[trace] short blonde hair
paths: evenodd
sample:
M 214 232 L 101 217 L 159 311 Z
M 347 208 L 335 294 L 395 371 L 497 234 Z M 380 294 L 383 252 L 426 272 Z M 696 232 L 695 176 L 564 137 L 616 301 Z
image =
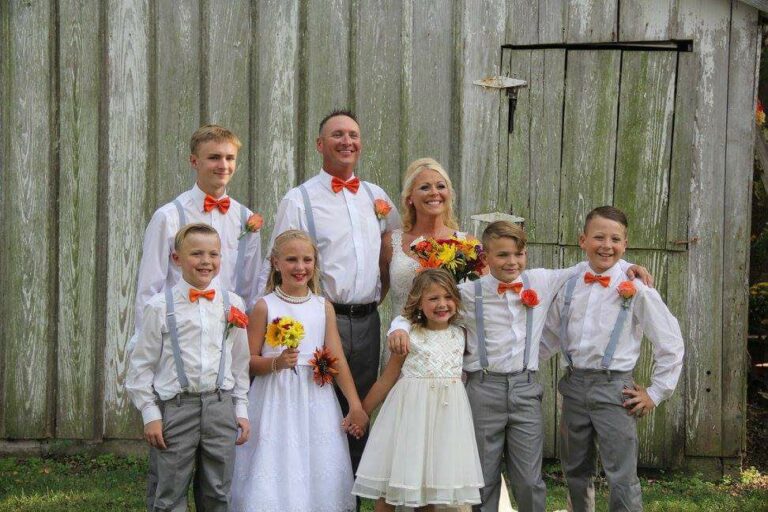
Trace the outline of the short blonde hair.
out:
M 419 326 L 425 326 L 427 321 L 420 308 L 420 304 L 422 296 L 430 285 L 436 284 L 447 291 L 456 305 L 456 313 L 449 319 L 449 323 L 452 323 L 458 319 L 458 313 L 461 307 L 461 299 L 459 290 L 453 277 L 449 272 L 443 269 L 436 268 L 434 269 L 426 269 L 418 273 L 414 279 L 412 286 L 405 303 L 402 314 L 406 318 L 413 324 Z
M 408 198 L 411 194 L 413 190 L 413 183 L 417 175 L 425 170 L 432 170 L 439 173 L 445 181 L 447 185 L 450 197 L 446 210 L 443 216 L 443 221 L 446 226 L 452 229 L 458 229 L 458 223 L 453 212 L 453 206 L 455 199 L 455 194 L 451 180 L 444 168 L 434 158 L 420 158 L 411 163 L 406 170 L 403 179 L 403 183 L 401 195 L 402 230 L 407 233 L 414 226 L 416 214 L 415 208 L 412 204 L 408 204 Z
M 178 253 L 180 250 L 183 242 L 188 235 L 195 233 L 206 234 L 215 236 L 220 241 L 220 237 L 216 229 L 209 225 L 204 223 L 192 223 L 184 226 L 178 230 L 174 238 L 174 251 Z
M 231 131 L 217 124 L 209 124 L 199 127 L 193 134 L 190 141 L 190 153 L 197 155 L 197 151 L 200 145 L 206 142 L 213 141 L 221 142 L 224 141 L 233 144 L 239 152 L 242 144 L 238 137 Z
M 320 293 L 319 275 L 320 271 L 318 261 L 318 251 L 316 246 L 306 232 L 299 230 L 288 230 L 283 232 L 276 237 L 269 257 L 271 265 L 271 267 L 266 287 L 266 293 L 272 293 L 278 285 L 282 284 L 282 278 L 274 263 L 275 259 L 279 258 L 281 249 L 287 242 L 298 240 L 306 242 L 312 247 L 314 256 L 314 269 L 312 278 L 308 283 L 309 289 L 316 294 Z
M 523 251 L 527 244 L 527 237 L 523 228 L 517 224 L 507 221 L 502 220 L 493 222 L 486 227 L 482 235 L 482 243 L 483 247 L 487 252 L 489 242 L 493 240 L 497 240 L 501 238 L 508 238 L 514 240 L 518 249 Z

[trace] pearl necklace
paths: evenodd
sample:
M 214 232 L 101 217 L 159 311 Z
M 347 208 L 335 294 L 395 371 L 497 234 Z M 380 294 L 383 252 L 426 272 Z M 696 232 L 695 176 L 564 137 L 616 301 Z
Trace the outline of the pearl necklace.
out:
M 311 290 L 307 295 L 303 297 L 297 297 L 286 294 L 279 286 L 275 286 L 274 292 L 278 297 L 286 302 L 294 304 L 299 304 L 304 303 L 310 300 L 312 296 Z

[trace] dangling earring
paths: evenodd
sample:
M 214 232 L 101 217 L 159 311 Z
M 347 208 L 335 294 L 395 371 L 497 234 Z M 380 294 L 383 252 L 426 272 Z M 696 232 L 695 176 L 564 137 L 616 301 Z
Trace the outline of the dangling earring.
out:
M 423 318 L 423 314 L 422 310 L 418 309 L 416 313 L 416 319 L 418 320 L 422 320 Z

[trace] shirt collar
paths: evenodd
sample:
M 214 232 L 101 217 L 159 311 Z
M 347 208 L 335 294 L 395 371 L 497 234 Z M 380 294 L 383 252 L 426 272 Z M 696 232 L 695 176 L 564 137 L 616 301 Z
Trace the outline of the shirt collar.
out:
M 495 278 L 490 272 L 481 278 L 481 281 L 488 285 L 489 288 L 495 293 L 499 285 L 503 282 Z M 512 282 L 515 283 L 522 283 L 522 273 Z
M 583 273 L 590 272 L 596 275 L 605 276 L 609 276 L 612 283 L 617 282 L 618 279 L 621 279 L 623 273 L 620 266 L 618 262 L 611 267 L 607 270 L 599 274 L 593 270 L 587 261 L 587 264 L 583 272 Z
M 331 183 L 334 176 L 329 173 L 321 168 L 319 175 L 320 181 L 325 188 L 332 191 Z M 356 175 L 353 173 L 347 181 L 354 179 Z
M 196 209 L 203 211 L 203 206 L 205 198 L 208 194 L 200 189 L 196 182 L 191 190 L 192 199 Z M 228 195 L 225 190 L 225 193 L 219 198 L 219 200 L 224 198 L 229 196 Z
M 174 288 L 182 296 L 184 301 L 189 302 L 189 293 L 190 289 L 196 288 L 189 284 L 182 276 Z M 210 289 L 214 289 L 216 293 L 212 302 L 217 302 L 221 300 L 219 288 L 214 284 L 216 283 L 212 281 L 208 288 L 206 290 Z

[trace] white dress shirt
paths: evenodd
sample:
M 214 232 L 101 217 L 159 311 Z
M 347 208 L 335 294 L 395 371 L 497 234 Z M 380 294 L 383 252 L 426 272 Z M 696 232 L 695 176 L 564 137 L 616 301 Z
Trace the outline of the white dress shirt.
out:
M 346 304 L 365 304 L 379 301 L 381 289 L 379 270 L 379 258 L 382 234 L 400 226 L 400 219 L 396 208 L 383 189 L 373 184 L 368 184 L 375 199 L 385 199 L 393 208 L 381 222 L 376 216 L 373 203 L 362 183 L 356 194 L 345 188 L 335 194 L 331 187 L 332 175 L 322 171 L 304 183 L 313 210 L 319 255 L 319 262 L 324 293 L 332 302 Z M 276 236 L 289 229 L 298 229 L 308 232 L 307 217 L 300 189 L 296 186 L 284 196 L 279 206 L 272 235 L 258 282 L 258 291 L 263 292 L 270 272 L 269 255 Z
M 665 305 L 657 291 L 644 285 L 641 281 L 636 279 L 634 283 L 637 291 L 629 306 L 630 310 L 609 368 L 615 371 L 633 371 L 639 357 L 644 333 L 652 343 L 654 363 L 651 385 L 647 390 L 650 397 L 657 405 L 671 395 L 675 388 L 681 372 L 684 349 L 683 339 L 678 322 Z M 602 274 L 611 278 L 609 286 L 605 288 L 598 283 L 586 284 L 583 277 L 588 267 L 581 272 L 575 286 L 570 307 L 565 349 L 571 358 L 574 368 L 585 369 L 600 369 L 603 356 L 622 306 L 622 300 L 617 291 L 618 285 L 627 278 L 617 264 Z M 560 351 L 560 324 L 564 303 L 564 287 L 555 301 L 548 317 L 543 342 L 542 359 Z M 563 364 L 568 365 L 563 357 Z
M 169 286 L 174 286 L 180 279 L 180 270 L 171 260 L 175 235 L 180 228 L 178 210 L 172 202 L 161 206 L 153 215 L 145 232 L 142 256 L 139 268 L 135 307 L 135 334 L 129 342 L 129 352 L 135 343 L 136 337 L 142 326 L 144 307 L 149 299 Z M 237 274 L 236 266 L 238 254 L 238 237 L 242 231 L 240 204 L 230 197 L 231 204 L 226 214 L 222 214 L 216 207 L 207 213 L 202 209 L 206 195 L 196 184 L 192 189 L 177 196 L 186 215 L 187 223 L 204 223 L 210 225 L 216 229 L 221 239 L 221 252 L 222 256 L 219 275 L 212 284 L 237 293 L 235 286 Z M 245 296 L 246 310 L 250 311 L 258 298 L 256 283 L 261 264 L 261 237 L 260 232 L 246 234 L 247 239 L 242 272 L 243 281 L 240 289 L 248 291 Z M 248 209 L 249 216 L 253 213 Z
M 166 304 L 165 293 L 159 293 L 149 300 L 144 310 L 144 321 L 131 357 L 126 382 L 126 388 L 135 406 L 141 411 L 144 424 L 161 419 L 161 414 L 153 389 L 162 400 L 168 400 L 181 392 L 173 354 L 172 344 L 166 320 Z M 200 297 L 195 303 L 189 300 L 190 285 L 183 279 L 172 289 L 181 356 L 189 384 L 187 391 L 195 393 L 215 391 L 222 350 L 222 343 L 226 322 L 221 287 L 214 287 L 217 293 L 211 301 Z M 250 358 L 249 348 L 245 329 L 232 327 L 226 341 L 224 376 L 221 390 L 232 390 L 237 418 L 247 418 L 247 394 L 249 387 L 248 369 Z M 231 305 L 243 311 L 244 307 L 243 301 L 236 294 L 228 292 Z

